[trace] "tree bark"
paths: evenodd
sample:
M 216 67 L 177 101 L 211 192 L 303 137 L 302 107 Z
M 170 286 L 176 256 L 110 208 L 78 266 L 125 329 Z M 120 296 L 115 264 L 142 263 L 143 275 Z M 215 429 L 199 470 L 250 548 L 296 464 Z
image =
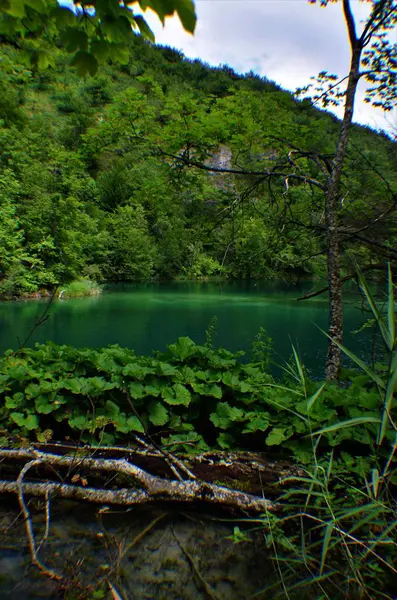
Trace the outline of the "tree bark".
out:
M 340 258 L 341 254 L 339 226 L 339 204 L 340 180 L 350 132 L 354 109 L 354 104 L 357 87 L 360 76 L 359 69 L 362 50 L 362 43 L 356 36 L 354 20 L 350 5 L 350 0 L 343 0 L 343 9 L 349 35 L 351 50 L 351 61 L 345 101 L 344 112 L 336 153 L 332 165 L 332 170 L 326 186 L 325 201 L 325 211 L 327 234 L 327 268 L 329 292 L 329 340 L 326 367 L 326 379 L 331 380 L 337 380 L 340 374 L 341 364 L 341 351 L 338 345 L 342 343 L 343 329 L 343 313 L 342 280 L 340 272 Z

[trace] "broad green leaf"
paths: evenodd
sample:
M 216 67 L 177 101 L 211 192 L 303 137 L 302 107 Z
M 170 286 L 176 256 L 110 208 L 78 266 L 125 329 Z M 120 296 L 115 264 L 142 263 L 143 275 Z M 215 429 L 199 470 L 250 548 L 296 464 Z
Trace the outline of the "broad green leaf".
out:
M 8 396 L 6 396 L 5 405 L 7 409 L 17 408 L 24 405 L 25 399 L 25 395 L 21 392 L 16 392 L 12 397 Z
M 150 396 L 158 397 L 161 393 L 161 386 L 157 387 L 153 385 L 146 385 L 144 389 L 145 393 L 145 395 Z
M 183 361 L 184 360 L 194 354 L 196 346 L 194 342 L 188 337 L 180 337 L 175 344 L 171 344 L 167 346 L 169 352 L 175 357 Z
M 153 425 L 157 426 L 161 426 L 165 425 L 168 421 L 168 411 L 161 403 L 157 401 L 150 404 L 149 409 L 149 420 Z
M 17 18 L 23 18 L 25 15 L 25 4 L 26 6 L 25 0 L 9 0 L 7 3 L 8 6 L 5 8 L 3 8 L 4 12 L 5 12 L 10 15 Z
M 231 406 L 225 402 L 218 403 L 216 408 L 216 412 L 211 414 L 210 417 L 211 422 L 217 427 L 221 429 L 228 429 L 235 421 L 239 421 L 244 420 L 244 414 L 243 410 Z
M 186 389 L 186 387 L 178 383 L 173 386 L 173 388 L 175 395 L 175 399 L 177 404 L 184 404 L 182 405 L 187 406 L 190 404 L 191 400 L 191 396 L 190 392 Z
M 288 436 L 285 435 L 286 428 L 282 428 L 274 427 L 268 435 L 265 440 L 266 445 L 271 446 L 276 445 L 280 445 L 283 441 L 287 439 Z
M 212 385 L 197 383 L 192 383 L 191 386 L 194 391 L 202 396 L 211 396 L 216 398 L 221 399 L 223 395 L 222 388 L 218 385 L 214 384 Z
M 144 386 L 140 383 L 131 383 L 129 386 L 129 392 L 132 398 L 135 399 L 139 399 L 143 398 L 147 395 L 146 394 Z
M 160 360 L 157 365 L 157 371 L 160 375 L 169 376 L 175 375 L 177 372 L 177 368 L 167 363 L 161 362 Z
M 56 410 L 57 406 L 53 406 L 51 402 L 48 397 L 49 396 L 42 395 L 35 398 L 35 407 L 37 412 L 40 413 L 45 414 L 49 414 L 55 410 Z
M 45 14 L 48 9 L 48 3 L 43 0 L 24 0 L 25 4 L 40 14 Z
M 76 16 L 68 7 L 64 6 L 58 6 L 51 11 L 51 16 L 55 18 L 57 26 L 61 29 L 69 26 L 73 26 L 76 22 Z
M 127 420 L 127 426 L 130 431 L 136 431 L 141 433 L 145 433 L 145 430 L 141 421 L 135 416 L 129 416 Z
M 72 378 L 68 379 L 64 379 L 61 381 L 62 385 L 63 388 L 70 391 L 75 394 L 80 394 L 82 390 L 83 384 L 83 383 L 82 379 Z
M 80 416 L 71 417 L 68 421 L 69 424 L 72 428 L 80 430 L 86 429 L 88 421 L 87 422 L 87 417 L 83 415 L 78 415 Z
M 14 379 L 21 382 L 26 380 L 29 376 L 28 370 L 26 366 L 22 365 L 12 366 L 8 371 L 8 375 L 9 379 Z
M 136 363 L 132 363 L 125 366 L 122 371 L 123 375 L 141 380 L 144 379 L 147 374 L 152 373 L 152 369 L 148 367 L 140 365 Z
M 66 27 L 60 34 L 61 40 L 65 47 L 67 52 L 71 53 L 75 52 L 79 50 L 85 54 L 88 47 L 88 37 L 86 32 L 81 29 L 78 29 L 74 27 Z M 74 62 L 71 63 L 74 64 Z
M 269 426 L 269 417 L 270 417 L 269 413 L 251 412 L 244 415 L 248 420 L 242 433 L 253 433 L 257 431 L 265 431 Z
M 98 63 L 102 64 L 106 62 L 109 57 L 112 56 L 112 51 L 111 44 L 103 40 L 97 40 L 91 41 L 90 48 L 90 53 L 97 59 Z
M 37 416 L 30 414 L 26 415 L 22 413 L 15 412 L 10 413 L 10 417 L 18 426 L 23 427 L 29 430 L 33 430 L 38 428 L 39 424 L 39 420 Z
M 115 419 L 119 416 L 120 410 L 119 406 L 115 403 L 113 401 L 107 400 L 105 404 L 105 413 L 107 417 L 111 419 Z
M 110 42 L 119 43 L 128 43 L 132 36 L 132 29 L 131 25 L 129 21 L 125 16 L 121 16 L 115 17 L 109 15 L 101 19 L 101 31 L 106 37 Z
M 134 20 L 139 29 L 139 30 L 143 37 L 147 39 L 151 42 L 154 43 L 155 41 L 155 37 L 152 31 L 146 21 L 142 16 L 138 15 L 134 16 Z
M 80 51 L 75 54 L 71 63 L 71 65 L 76 67 L 76 71 L 79 76 L 84 76 L 88 74 L 92 76 L 96 73 L 98 67 L 98 63 L 95 57 L 91 54 L 84 51 Z

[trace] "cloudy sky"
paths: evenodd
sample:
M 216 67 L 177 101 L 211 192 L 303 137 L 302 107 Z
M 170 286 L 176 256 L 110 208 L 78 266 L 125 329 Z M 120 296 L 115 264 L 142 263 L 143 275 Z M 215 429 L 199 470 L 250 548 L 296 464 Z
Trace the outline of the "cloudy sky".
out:
M 244 73 L 251 70 L 276 82 L 286 89 L 293 90 L 308 83 L 311 76 L 324 70 L 343 76 L 347 73 L 350 56 L 341 2 L 323 7 L 309 4 L 307 0 L 196 0 L 198 23 L 194 36 L 186 34 L 176 18 L 168 19 L 164 28 L 153 13 L 147 12 L 146 17 L 156 36 L 156 43 L 171 46 L 183 51 L 187 57 L 200 59 L 212 65 L 228 64 L 238 72 Z M 385 114 L 379 109 L 374 109 L 363 102 L 363 92 L 361 88 L 355 112 L 355 121 L 377 129 L 390 130 L 397 125 L 397 111 Z M 367 3 L 353 0 L 352 4 L 359 31 L 361 22 L 368 16 L 370 8 Z M 393 41 L 397 41 L 397 32 L 395 32 Z

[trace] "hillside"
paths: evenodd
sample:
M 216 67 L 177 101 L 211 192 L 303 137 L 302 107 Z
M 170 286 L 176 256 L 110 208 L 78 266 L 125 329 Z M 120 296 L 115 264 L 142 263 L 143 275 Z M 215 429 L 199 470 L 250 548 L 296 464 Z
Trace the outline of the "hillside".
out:
M 153 46 L 135 36 L 128 65 L 103 65 L 94 78 L 78 78 L 63 50 L 52 50 L 54 67 L 42 72 L 28 67 L 21 52 L 3 41 L 0 48 L 0 290 L 3 295 L 18 296 L 84 277 L 98 282 L 180 278 L 265 278 L 321 276 L 325 273 L 323 199 L 316 183 L 325 179 L 320 165 L 332 160 L 339 128 L 337 118 L 297 100 L 273 83 L 251 73 L 241 77 L 226 66 L 214 69 L 196 60 L 191 62 L 173 49 Z M 343 182 L 345 192 L 341 214 L 346 231 L 344 268 L 350 272 L 352 253 L 361 264 L 377 263 L 393 256 L 395 225 L 393 191 L 397 184 L 395 143 L 365 127 L 354 127 Z M 305 159 L 305 152 L 319 157 L 318 166 Z M 352 229 L 364 232 L 359 236 L 348 235 Z M 276 179 L 265 174 L 278 172 Z

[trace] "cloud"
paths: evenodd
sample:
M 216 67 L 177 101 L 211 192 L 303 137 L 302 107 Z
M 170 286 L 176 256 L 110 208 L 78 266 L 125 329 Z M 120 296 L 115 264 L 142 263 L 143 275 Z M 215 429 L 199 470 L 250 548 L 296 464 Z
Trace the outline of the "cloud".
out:
M 305 0 L 196 0 L 198 23 L 195 35 L 191 36 L 184 31 L 177 18 L 168 19 L 164 29 L 153 13 L 147 13 L 146 17 L 155 33 L 157 43 L 171 46 L 183 51 L 187 57 L 200 59 L 212 65 L 227 64 L 242 74 L 251 70 L 274 81 L 283 87 L 292 91 L 307 84 L 312 76 L 324 70 L 343 76 L 348 72 L 350 57 L 348 39 L 340 2 L 323 8 L 318 5 L 311 5 Z M 364 89 L 359 90 L 354 121 L 376 128 L 391 130 L 390 122 L 397 122 L 397 114 L 384 116 L 384 112 L 363 103 Z M 370 11 L 370 5 L 356 1 L 352 5 L 358 25 L 358 33 Z M 335 113 L 341 116 L 341 108 Z

